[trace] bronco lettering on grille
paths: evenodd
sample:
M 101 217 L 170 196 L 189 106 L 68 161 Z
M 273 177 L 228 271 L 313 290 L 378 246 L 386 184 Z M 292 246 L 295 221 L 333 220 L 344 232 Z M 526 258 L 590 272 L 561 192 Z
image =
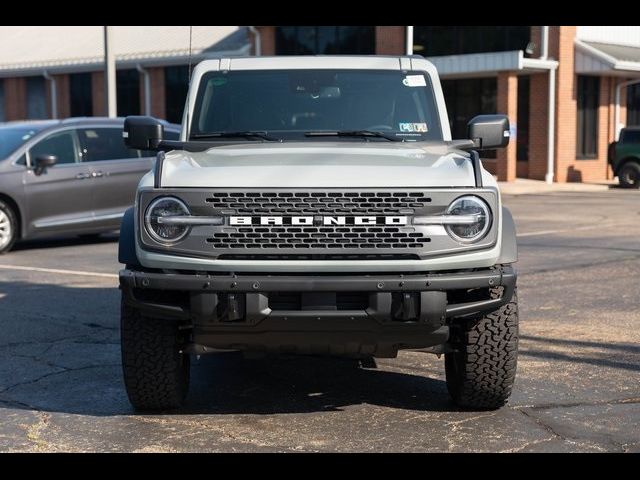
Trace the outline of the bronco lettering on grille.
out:
M 229 219 L 229 225 L 235 226 L 250 225 L 291 225 L 295 226 L 314 225 L 323 225 L 327 226 L 340 225 L 391 225 L 400 226 L 407 225 L 407 216 L 285 216 L 231 216 Z

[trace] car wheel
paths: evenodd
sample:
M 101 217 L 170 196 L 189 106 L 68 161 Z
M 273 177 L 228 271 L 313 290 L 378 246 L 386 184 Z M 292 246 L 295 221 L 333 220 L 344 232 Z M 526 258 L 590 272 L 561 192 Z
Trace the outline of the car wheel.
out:
M 455 403 L 462 408 L 483 410 L 496 409 L 504 405 L 510 396 L 515 378 L 517 363 L 518 333 L 518 312 L 517 295 L 515 292 L 510 302 L 496 310 L 479 318 L 458 320 L 452 330 L 452 345 L 455 350 L 445 354 L 445 363 L 446 383 L 450 394 Z
M 622 166 L 618 174 L 619 182 L 622 187 L 627 188 L 640 188 L 640 163 L 633 161 L 629 161 Z
M 12 208 L 7 203 L 0 200 L 0 254 L 10 251 L 14 244 L 18 236 L 18 223 L 16 215 Z
M 190 356 L 182 351 L 185 342 L 184 331 L 180 330 L 177 322 L 169 320 L 152 318 L 141 314 L 137 309 L 127 306 L 123 299 L 121 307 L 121 341 L 122 363 L 126 390 L 131 403 L 137 410 L 163 410 L 177 408 L 181 406 L 187 394 L 190 376 Z

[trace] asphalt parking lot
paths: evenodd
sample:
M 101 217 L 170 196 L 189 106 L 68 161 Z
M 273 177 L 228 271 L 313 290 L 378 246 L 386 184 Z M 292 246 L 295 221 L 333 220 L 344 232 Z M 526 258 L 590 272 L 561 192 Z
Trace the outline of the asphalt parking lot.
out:
M 290 358 L 246 361 L 234 353 L 203 357 L 192 366 L 192 388 L 184 411 L 162 415 L 137 415 L 129 405 L 122 382 L 119 353 L 119 292 L 117 288 L 117 237 L 106 235 L 97 240 L 62 239 L 27 243 L 0 259 L 0 451 L 121 451 L 152 452 L 195 451 L 485 451 L 516 452 L 545 451 L 618 452 L 640 450 L 640 192 L 614 189 L 604 192 L 563 192 L 504 197 L 517 222 L 519 241 L 520 354 L 516 384 L 509 405 L 495 412 L 466 412 L 457 410 L 446 394 L 443 360 L 428 354 L 404 351 L 397 359 L 378 359 L 376 368 L 366 368 L 354 361 L 322 358 Z

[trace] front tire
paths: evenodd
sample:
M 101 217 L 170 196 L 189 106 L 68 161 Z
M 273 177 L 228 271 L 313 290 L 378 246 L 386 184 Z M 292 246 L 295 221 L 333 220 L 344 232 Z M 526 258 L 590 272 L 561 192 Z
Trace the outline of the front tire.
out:
M 190 355 L 181 352 L 185 342 L 183 331 L 179 330 L 177 322 L 163 319 L 156 319 L 144 316 L 136 309 L 128 306 L 122 300 L 121 311 L 121 339 L 122 363 L 126 390 L 131 403 L 137 410 L 162 410 L 178 408 L 182 405 L 188 391 L 190 372 Z
M 624 188 L 640 188 L 640 163 L 633 161 L 628 161 L 621 167 L 618 176 L 620 185 Z
M 17 239 L 19 229 L 16 215 L 12 208 L 4 201 L 0 200 L 0 255 L 9 252 Z
M 517 295 L 514 291 L 511 301 L 497 310 L 475 319 L 459 319 L 452 329 L 452 345 L 457 351 L 445 354 L 445 367 L 447 388 L 454 402 L 462 408 L 483 410 L 496 409 L 504 405 L 510 396 L 516 373 L 518 340 L 518 312 Z

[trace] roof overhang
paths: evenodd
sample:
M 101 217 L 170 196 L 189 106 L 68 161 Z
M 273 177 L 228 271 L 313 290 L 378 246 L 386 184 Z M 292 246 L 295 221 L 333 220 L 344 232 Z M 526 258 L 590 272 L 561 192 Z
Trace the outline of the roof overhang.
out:
M 556 69 L 559 63 L 555 60 L 525 57 L 522 50 L 510 51 L 444 56 L 426 57 L 429 61 L 435 65 L 441 78 L 489 77 L 494 76 L 503 71 L 513 71 L 519 74 L 528 74 Z
M 250 54 L 250 44 L 236 50 L 194 53 L 189 57 L 188 52 L 167 52 L 150 56 L 145 55 L 121 57 L 116 57 L 116 69 L 122 69 L 135 68 L 139 66 L 147 68 L 163 66 L 184 65 L 191 61 L 194 65 L 200 61 L 222 57 L 245 56 Z M 104 57 L 95 57 L 72 61 L 44 62 L 26 67 L 7 67 L 0 69 L 0 78 L 43 75 L 45 71 L 50 75 L 100 71 L 104 70 Z
M 579 74 L 604 75 L 628 77 L 640 76 L 640 47 L 619 46 L 613 45 L 604 48 L 593 42 L 588 43 L 577 38 L 575 41 L 575 71 Z M 612 52 L 617 52 L 620 51 L 631 52 L 633 56 L 637 56 L 639 61 L 624 59 L 613 55 Z

